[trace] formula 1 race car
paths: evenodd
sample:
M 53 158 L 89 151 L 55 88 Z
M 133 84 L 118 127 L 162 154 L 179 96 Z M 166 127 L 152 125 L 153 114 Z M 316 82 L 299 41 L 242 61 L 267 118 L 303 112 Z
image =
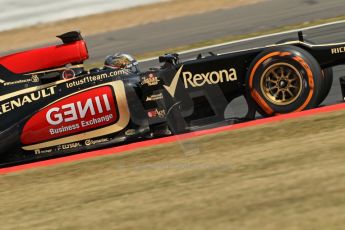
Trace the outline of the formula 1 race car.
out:
M 168 54 L 158 57 L 163 66 L 143 72 L 133 69 L 135 62 L 107 68 L 85 70 L 83 63 L 88 57 L 88 51 L 85 42 L 79 32 L 74 31 L 58 36 L 64 44 L 37 49 L 0 57 L 0 157 L 2 162 L 17 159 L 36 159 L 59 156 L 114 145 L 206 128 L 216 124 L 226 124 L 254 119 L 257 111 L 263 116 L 271 116 L 315 108 L 325 99 L 332 85 L 333 74 L 331 67 L 345 63 L 345 43 L 324 45 L 315 45 L 305 41 L 301 32 L 298 40 L 285 40 L 269 46 L 219 55 L 211 54 L 204 58 L 201 54 L 194 60 L 180 62 L 178 54 Z M 248 110 L 243 118 L 225 118 L 224 113 L 231 101 L 241 95 L 245 98 Z

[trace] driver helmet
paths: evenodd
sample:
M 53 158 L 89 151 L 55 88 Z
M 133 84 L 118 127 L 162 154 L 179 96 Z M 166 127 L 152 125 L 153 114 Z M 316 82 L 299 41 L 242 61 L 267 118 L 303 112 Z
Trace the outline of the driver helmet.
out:
M 118 70 L 123 69 L 127 69 L 131 71 L 131 72 L 138 73 L 139 71 L 138 67 L 138 63 L 136 59 L 130 55 L 129 54 L 121 53 L 117 53 L 113 55 L 108 55 L 105 60 L 104 67 Z

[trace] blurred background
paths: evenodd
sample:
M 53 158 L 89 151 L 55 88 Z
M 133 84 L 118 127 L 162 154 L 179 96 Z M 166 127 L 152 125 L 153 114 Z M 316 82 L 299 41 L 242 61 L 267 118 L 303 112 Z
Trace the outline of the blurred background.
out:
M 37 0 L 28 1 L 22 0 L 0 0 L 0 4 L 3 12 L 0 15 L 0 31 L 8 30 L 50 22 L 68 19 L 100 13 L 123 9 L 157 2 L 168 1 L 166 0 L 112 0 L 61 0 L 57 1 Z

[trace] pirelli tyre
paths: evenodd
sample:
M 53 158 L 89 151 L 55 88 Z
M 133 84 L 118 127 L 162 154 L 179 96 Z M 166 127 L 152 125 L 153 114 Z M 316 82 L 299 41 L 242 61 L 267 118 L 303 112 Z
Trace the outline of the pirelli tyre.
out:
M 246 83 L 247 91 L 258 107 L 258 111 L 264 116 L 269 116 L 300 111 L 316 107 L 320 101 L 322 96 L 322 71 L 317 61 L 306 51 L 298 47 L 287 45 L 285 46 L 279 46 L 265 50 L 254 59 L 249 68 Z
M 333 71 L 331 67 L 329 68 L 322 69 L 322 84 L 321 82 L 322 91 L 321 95 L 319 99 L 318 105 L 320 105 L 325 99 L 328 95 L 332 86 L 333 80 Z M 289 42 L 296 41 L 296 39 L 294 38 L 288 38 L 279 41 L 275 44 L 281 44 Z M 312 41 L 307 39 L 304 39 L 304 42 L 314 45 L 315 45 L 315 42 Z

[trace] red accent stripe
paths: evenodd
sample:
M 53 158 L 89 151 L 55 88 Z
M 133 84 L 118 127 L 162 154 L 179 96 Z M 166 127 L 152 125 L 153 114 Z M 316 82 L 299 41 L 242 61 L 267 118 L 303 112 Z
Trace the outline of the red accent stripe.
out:
M 30 169 L 41 167 L 52 166 L 57 164 L 71 162 L 96 157 L 117 154 L 128 151 L 134 150 L 145 147 L 149 147 L 155 145 L 170 143 L 183 140 L 190 139 L 196 137 L 227 131 L 231 131 L 253 126 L 261 125 L 273 122 L 275 122 L 318 114 L 336 111 L 345 109 L 345 102 L 340 104 L 323 107 L 311 110 L 281 115 L 273 117 L 251 121 L 234 125 L 226 126 L 205 130 L 173 136 L 152 140 L 145 141 L 121 146 L 79 154 L 48 160 L 33 163 L 11 167 L 0 169 L 0 174 L 5 174 Z

